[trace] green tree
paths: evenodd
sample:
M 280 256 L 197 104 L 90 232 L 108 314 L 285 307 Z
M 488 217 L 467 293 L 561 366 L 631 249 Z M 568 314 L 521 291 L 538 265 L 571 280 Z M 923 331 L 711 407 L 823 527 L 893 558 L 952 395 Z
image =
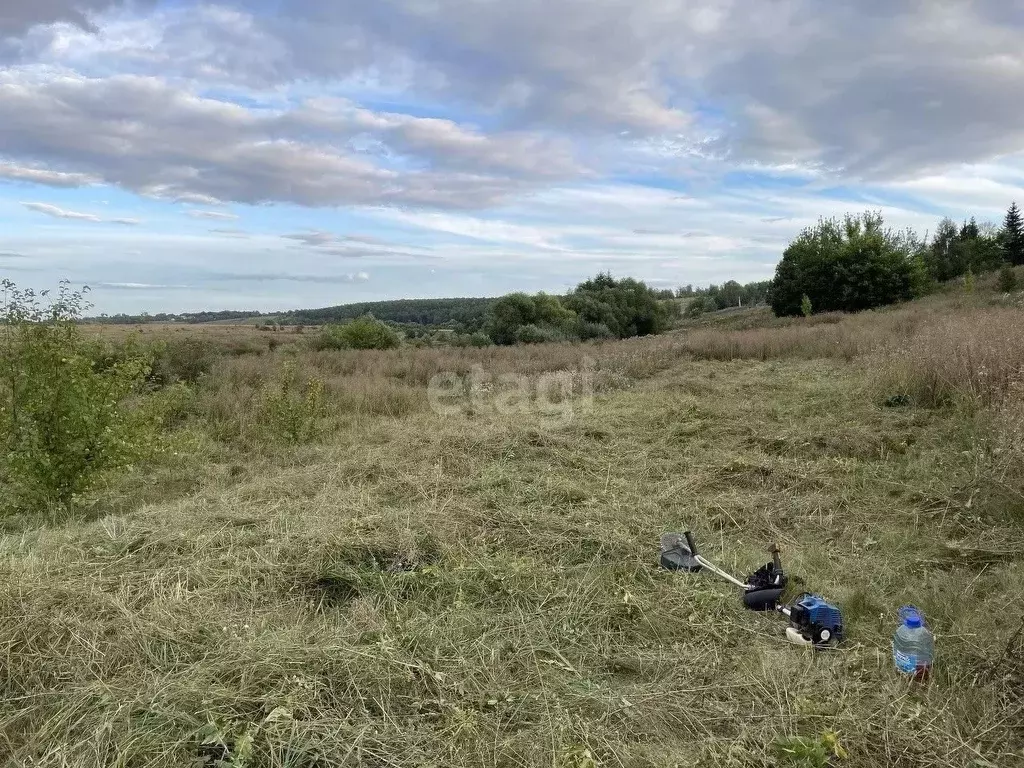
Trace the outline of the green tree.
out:
M 667 328 L 669 311 L 658 298 L 657 293 L 642 282 L 629 278 L 617 280 L 607 273 L 603 273 L 580 284 L 566 300 L 565 305 L 576 313 L 580 321 L 595 326 L 605 326 L 614 337 L 623 338 L 656 334 Z
M 315 349 L 329 349 L 387 350 L 397 347 L 401 344 L 399 336 L 390 326 L 370 316 L 365 316 L 341 325 L 327 325 L 313 343 Z
M 1003 264 L 1000 271 L 998 280 L 999 290 L 1005 293 L 1010 293 L 1015 291 L 1018 286 L 1018 281 L 1016 272 L 1011 264 L 1007 262 Z
M 801 314 L 805 317 L 810 317 L 813 313 L 813 306 L 811 300 L 805 293 L 801 300 Z
M 839 311 L 859 311 L 912 298 L 919 283 L 919 253 L 921 246 L 913 233 L 888 230 L 880 213 L 869 212 L 859 216 L 847 215 L 843 220 L 823 219 L 814 227 L 806 229 L 786 249 L 771 286 L 769 300 L 776 315 L 798 316 L 802 314 L 803 295 L 808 295 L 816 312 Z
M 537 308 L 533 298 L 526 293 L 513 293 L 500 298 L 490 309 L 488 319 L 485 326 L 488 334 L 495 343 L 501 345 L 510 345 L 516 343 L 519 329 L 524 326 L 536 324 L 537 318 Z
M 954 221 L 945 217 L 939 224 L 926 253 L 926 261 L 929 274 L 936 281 L 943 282 L 953 279 L 963 274 L 967 266 L 962 262 L 962 254 L 959 247 L 960 237 L 960 231 Z
M 1024 265 L 1024 219 L 1015 201 L 1007 211 L 1000 237 L 1000 242 L 1005 260 L 1015 266 Z
M 3 326 L 0 341 L 0 438 L 3 444 L 0 459 L 6 485 L 21 508 L 39 510 L 58 505 L 67 509 L 78 495 L 88 490 L 102 473 L 130 465 L 155 448 L 159 415 L 131 402 L 141 390 L 151 370 L 151 359 L 127 347 L 114 356 L 102 356 L 81 337 L 78 322 L 87 306 L 83 292 L 74 291 L 63 281 L 55 297 L 20 289 L 6 279 L 1 285 Z

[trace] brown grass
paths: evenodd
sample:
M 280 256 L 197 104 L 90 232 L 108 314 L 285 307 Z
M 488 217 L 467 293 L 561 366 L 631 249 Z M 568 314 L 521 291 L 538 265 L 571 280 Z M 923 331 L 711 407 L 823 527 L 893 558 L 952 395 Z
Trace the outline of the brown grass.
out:
M 1000 405 L 1010 398 L 1020 401 L 1024 384 L 1024 313 L 1015 308 L 992 308 L 934 318 L 929 323 L 920 325 L 894 349 L 884 362 L 886 386 L 893 392 L 905 393 L 917 403 L 929 407 L 962 404 L 986 407 Z
M 176 448 L 156 465 L 138 468 L 86 501 L 90 519 L 18 531 L 0 540 L 0 765 L 58 768 L 171 768 L 220 762 L 220 768 L 470 768 L 666 768 L 692 764 L 736 768 L 975 768 L 1018 765 L 1024 755 L 1024 642 L 1018 632 L 1024 613 L 1024 419 L 1017 384 L 1024 330 L 1018 310 L 948 297 L 876 313 L 746 328 L 702 328 L 627 342 L 529 347 L 313 353 L 299 348 L 221 359 L 195 387 L 194 411 L 168 440 Z M 668 574 L 654 565 L 660 532 L 696 529 L 708 554 L 740 574 L 763 562 L 766 542 L 779 540 L 789 569 L 843 607 L 849 640 L 837 652 L 816 654 L 784 643 L 780 617 L 746 614 L 730 588 L 706 575 Z M 424 388 L 439 373 L 539 374 L 579 367 L 592 359 L 598 392 L 592 410 L 557 424 L 528 409 L 510 419 L 485 410 L 444 416 L 429 410 Z M 335 428 L 313 445 L 256 446 L 259 395 L 287 361 L 326 383 Z M 913 684 L 894 673 L 888 649 L 900 604 L 918 603 L 938 635 L 938 664 L 928 684 Z M 808 763 L 779 753 L 795 736 L 819 745 L 837 737 L 849 758 Z M 928 407 L 879 408 L 874 389 L 892 393 L 895 381 Z

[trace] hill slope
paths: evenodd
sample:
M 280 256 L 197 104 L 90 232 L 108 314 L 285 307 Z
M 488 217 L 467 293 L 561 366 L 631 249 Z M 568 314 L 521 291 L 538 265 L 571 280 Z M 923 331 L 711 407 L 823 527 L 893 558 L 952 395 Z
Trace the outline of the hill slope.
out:
M 304 370 L 324 376 L 338 429 L 321 442 L 292 448 L 253 441 L 251 387 L 279 364 L 274 357 L 233 359 L 213 372 L 176 444 L 188 448 L 112 485 L 89 503 L 92 517 L 2 538 L 2 742 L 14 766 L 180 766 L 204 757 L 207 765 L 286 766 L 825 766 L 837 739 L 849 766 L 1003 766 L 1020 759 L 1024 676 L 1017 625 L 1024 610 L 1024 521 L 1020 501 L 1020 444 L 997 428 L 1007 411 L 882 406 L 887 339 L 911 339 L 923 351 L 940 323 L 934 307 L 908 307 L 835 323 L 737 331 L 704 330 L 606 345 L 294 355 Z M 816 654 L 785 643 L 779 617 L 746 614 L 730 588 L 707 577 L 674 575 L 656 569 L 658 535 L 690 526 L 700 534 L 710 556 L 742 573 L 764 561 L 767 542 L 778 540 L 791 571 L 844 607 L 850 640 L 839 652 Z M 590 359 L 597 396 L 512 409 L 488 398 L 444 413 L 429 409 L 424 385 L 436 371 L 539 374 L 571 368 L 581 377 Z M 939 634 L 939 663 L 930 684 L 911 686 L 893 672 L 888 648 L 900 604 L 918 603 Z M 989 323 L 1024 331 L 1016 309 L 942 306 L 962 332 Z M 936 348 L 949 360 L 969 337 L 960 335 Z

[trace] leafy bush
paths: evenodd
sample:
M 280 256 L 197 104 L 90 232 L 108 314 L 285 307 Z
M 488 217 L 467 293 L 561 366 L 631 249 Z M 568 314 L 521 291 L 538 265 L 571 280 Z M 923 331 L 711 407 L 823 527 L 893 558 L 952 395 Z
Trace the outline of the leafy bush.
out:
M 188 337 L 161 342 L 155 347 L 151 378 L 154 382 L 165 386 L 180 382 L 195 384 L 204 376 L 208 374 L 221 354 L 216 345 L 207 340 Z
M 643 283 L 627 278 L 618 281 L 605 273 L 579 285 L 565 300 L 543 293 L 532 296 L 522 293 L 510 294 L 497 301 L 491 309 L 487 324 L 488 333 L 495 343 L 504 345 L 598 338 L 624 338 L 658 333 L 667 328 L 670 310 L 654 291 Z
M 303 384 L 300 380 L 294 362 L 286 362 L 283 367 L 278 382 L 269 384 L 265 387 L 260 408 L 260 422 L 270 436 L 275 439 L 294 444 L 312 442 L 320 433 L 320 422 L 325 414 L 324 401 L 324 381 L 313 377 Z
M 313 347 L 319 350 L 336 350 L 341 349 L 378 350 L 391 349 L 400 346 L 400 338 L 390 326 L 367 315 L 342 325 L 327 325 L 314 340 Z
M 999 273 L 998 284 L 1000 291 L 1004 293 L 1010 293 L 1015 291 L 1018 286 L 1018 281 L 1016 273 L 1012 265 L 1008 263 L 1004 263 Z
M 718 308 L 705 297 L 701 296 L 696 296 L 687 306 L 683 313 L 685 318 L 691 319 L 695 319 L 701 316 L 708 311 L 710 306 L 710 312 Z
M 535 296 L 519 293 L 510 294 L 496 301 L 488 316 L 487 331 L 496 344 L 509 345 L 517 343 L 535 343 L 556 338 L 562 339 L 572 334 L 572 329 L 576 322 L 576 314 L 564 307 L 558 298 L 541 292 Z
M 528 324 L 518 328 L 515 337 L 517 342 L 523 344 L 534 344 L 560 341 L 564 341 L 565 337 L 556 329 L 549 326 L 543 327 L 532 324 Z
M 153 449 L 160 416 L 128 403 L 131 396 L 140 391 L 150 372 L 151 360 L 141 353 L 130 353 L 128 348 L 105 366 L 94 361 L 95 350 L 81 338 L 77 322 L 87 304 L 82 293 L 73 291 L 63 282 L 56 297 L 44 304 L 31 290 L 20 290 L 8 280 L 2 281 L 4 326 L 0 344 L 0 438 L 3 450 L 0 462 L 16 499 L 22 507 L 39 510 L 56 505 L 68 508 L 76 496 L 88 490 L 102 472 L 130 465 Z
M 769 293 L 769 301 L 776 316 L 801 316 L 804 296 L 808 297 L 815 312 L 859 311 L 910 299 L 922 291 L 928 276 L 921 256 L 922 246 L 912 232 L 898 232 L 885 228 L 881 214 L 868 212 L 860 216 L 847 215 L 843 221 L 822 219 L 816 226 L 805 230 L 787 248 L 778 266 Z
M 584 321 L 580 321 L 578 325 L 578 333 L 581 340 L 603 340 L 612 339 L 615 337 L 610 328 L 606 325 L 602 323 L 595 323 Z
M 627 278 L 616 280 L 609 274 L 600 274 L 596 277 L 580 284 L 565 302 L 566 307 L 574 311 L 581 322 L 606 325 L 617 338 L 626 338 L 661 333 L 668 325 L 668 311 L 664 303 L 659 300 L 655 291 L 642 282 Z

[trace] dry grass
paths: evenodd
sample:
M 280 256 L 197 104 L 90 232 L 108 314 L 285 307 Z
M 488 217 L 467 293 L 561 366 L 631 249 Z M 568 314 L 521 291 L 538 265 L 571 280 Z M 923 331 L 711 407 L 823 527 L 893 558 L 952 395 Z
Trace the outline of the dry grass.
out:
M 1018 308 L 992 308 L 946 317 L 941 317 L 919 327 L 893 352 L 887 364 L 887 382 L 890 390 L 905 393 L 917 403 L 929 407 L 959 404 L 987 407 L 1000 405 L 1009 398 L 1020 400 L 1024 383 L 1024 314 Z
M 163 768 L 197 764 L 279 768 L 374 766 L 542 766 L 549 768 L 814 765 L 780 758 L 779 740 L 837 733 L 850 758 L 835 765 L 958 768 L 1016 765 L 1024 761 L 1024 648 L 1015 632 L 1024 614 L 1023 441 L 1016 398 L 1002 398 L 999 411 L 877 407 L 873 394 L 892 339 L 949 340 L 932 330 L 939 307 L 925 304 L 818 325 L 727 331 L 700 330 L 616 344 L 368 353 L 285 352 L 220 360 L 198 389 L 195 413 L 175 438 L 178 454 L 116 481 L 89 504 L 95 519 L 20 531 L 0 538 L 0 750 L 10 766 Z M 835 653 L 815 654 L 784 643 L 780 618 L 746 615 L 726 584 L 662 572 L 654 566 L 660 532 L 692 526 L 723 565 L 744 573 L 764 560 L 763 545 L 777 538 L 794 573 L 844 607 L 850 640 Z M 591 410 L 557 424 L 528 409 L 511 418 L 487 410 L 441 417 L 428 409 L 423 388 L 440 371 L 539 374 L 578 366 L 592 358 L 599 390 Z M 292 357 L 306 376 L 322 376 L 337 408 L 337 429 L 320 444 L 259 451 L 237 435 L 261 386 Z M 917 602 L 939 635 L 937 671 L 928 685 L 912 685 L 893 673 L 888 644 L 900 604 Z M 998 310 L 947 307 L 958 321 L 976 318 L 978 331 L 1011 321 Z M 853 354 L 832 351 L 845 338 Z

